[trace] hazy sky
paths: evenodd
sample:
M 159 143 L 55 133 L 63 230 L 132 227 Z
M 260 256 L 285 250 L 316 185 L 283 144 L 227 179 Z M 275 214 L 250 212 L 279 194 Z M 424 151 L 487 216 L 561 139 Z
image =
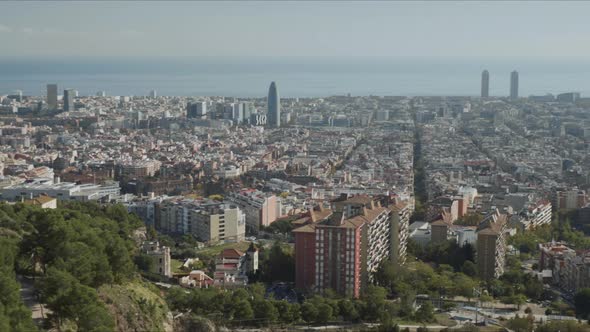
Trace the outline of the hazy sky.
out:
M 411 2 L 254 2 L 131 2 L 0 2 L 0 56 L 52 56 L 72 55 L 95 56 L 193 56 L 197 55 L 250 56 L 268 55 L 273 56 L 544 56 L 590 56 L 590 2 Z

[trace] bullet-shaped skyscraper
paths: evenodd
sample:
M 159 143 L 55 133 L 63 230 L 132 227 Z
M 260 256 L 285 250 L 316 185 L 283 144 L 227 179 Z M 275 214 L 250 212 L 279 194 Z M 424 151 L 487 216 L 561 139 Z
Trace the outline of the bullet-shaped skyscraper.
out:
M 275 82 L 273 81 L 270 86 L 268 95 L 267 104 L 268 109 L 267 114 L 267 125 L 270 127 L 276 127 L 276 128 L 280 127 L 280 99 L 277 87 Z
M 57 109 L 58 99 L 58 88 L 57 84 L 48 84 L 47 87 L 47 103 L 49 110 L 53 110 Z
M 518 99 L 519 79 L 519 75 L 517 71 L 516 70 L 511 73 L 510 84 L 510 99 L 514 100 Z
M 486 70 L 485 69 L 482 73 L 481 82 L 481 96 L 482 98 L 486 98 L 489 97 L 489 72 Z

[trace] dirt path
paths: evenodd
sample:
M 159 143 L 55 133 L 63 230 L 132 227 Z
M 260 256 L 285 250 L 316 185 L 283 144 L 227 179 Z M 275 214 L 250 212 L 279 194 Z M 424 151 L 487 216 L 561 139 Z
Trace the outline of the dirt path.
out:
M 38 299 L 35 293 L 34 281 L 30 278 L 18 274 L 17 279 L 21 285 L 20 294 L 22 299 L 24 303 L 32 312 L 32 319 L 38 326 L 42 326 L 44 321 L 47 316 L 51 311 L 38 301 Z

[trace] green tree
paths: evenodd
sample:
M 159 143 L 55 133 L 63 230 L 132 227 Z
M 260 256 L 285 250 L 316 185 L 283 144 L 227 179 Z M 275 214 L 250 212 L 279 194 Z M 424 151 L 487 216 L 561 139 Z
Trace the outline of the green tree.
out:
M 509 320 L 507 324 L 508 327 L 512 330 L 516 332 L 528 332 L 532 331 L 533 327 L 532 323 L 528 318 L 520 317 L 517 314 L 516 317 Z
M 359 317 L 359 314 L 354 304 L 351 300 L 347 299 L 341 299 L 338 303 L 339 307 L 339 311 L 343 319 L 343 320 L 347 321 L 354 322 L 358 321 Z
M 262 275 L 263 280 L 271 282 L 278 281 L 285 281 L 289 282 L 294 281 L 295 271 L 295 260 L 292 252 L 288 252 L 287 249 L 282 247 L 278 241 L 272 245 L 268 254 L 268 259 L 261 260 L 262 271 Z
M 289 324 L 295 321 L 299 318 L 299 304 L 291 304 L 284 300 L 280 301 L 274 301 L 274 305 L 279 313 L 279 319 L 282 323 Z
M 309 301 L 306 301 L 302 304 L 301 309 L 301 315 L 302 319 L 309 323 L 314 322 L 317 320 L 318 314 L 318 310 L 314 304 Z
M 590 313 L 590 288 L 584 288 L 577 292 L 574 298 L 574 302 L 575 306 L 576 314 L 585 319 L 589 317 Z
M 520 310 L 520 306 L 525 303 L 526 303 L 527 297 L 521 294 L 516 294 L 518 295 L 514 295 L 511 299 L 511 302 L 517 306 L 517 310 Z
M 154 263 L 153 258 L 146 254 L 140 254 L 134 257 L 134 259 L 135 263 L 140 270 L 148 272 L 152 270 L 154 265 Z
M 415 314 L 416 320 L 420 321 L 421 322 L 430 322 L 434 321 L 434 307 L 431 302 L 427 300 L 420 307 L 416 312 Z
M 166 300 L 170 308 L 170 309 L 179 311 L 183 310 L 189 306 L 190 300 L 190 295 L 186 293 L 184 289 L 180 287 L 172 287 L 166 294 Z
M 233 316 L 235 320 L 243 321 L 246 320 L 252 320 L 254 317 L 254 312 L 251 306 L 249 301 L 245 300 L 237 300 L 239 301 L 233 303 L 232 306 L 233 312 Z
M 271 302 L 267 300 L 258 300 L 253 303 L 254 317 L 258 320 L 259 324 L 264 325 L 270 324 L 277 321 L 279 317 L 279 314 L 277 310 Z
M 470 277 L 476 277 L 477 273 L 477 268 L 475 264 L 471 261 L 468 260 L 464 262 L 462 267 L 461 268 L 461 272 Z
M 99 332 L 106 332 L 113 331 L 115 326 L 115 322 L 107 310 L 103 305 L 97 304 L 90 304 L 83 307 L 80 311 L 77 321 L 78 331 L 82 332 L 86 331 Z
M 321 303 L 317 305 L 317 316 L 315 322 L 317 323 L 324 324 L 328 322 L 332 319 L 333 310 L 331 306 L 327 304 L 323 303 Z

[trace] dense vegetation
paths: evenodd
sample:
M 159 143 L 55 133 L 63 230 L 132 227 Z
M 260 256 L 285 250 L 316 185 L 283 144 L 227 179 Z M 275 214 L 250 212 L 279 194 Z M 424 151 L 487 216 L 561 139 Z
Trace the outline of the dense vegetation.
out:
M 41 302 L 46 304 L 51 311 L 50 324 L 54 326 L 72 328 L 79 331 L 110 331 L 115 329 L 115 320 L 109 310 L 109 306 L 100 300 L 97 288 L 104 286 L 121 285 L 134 279 L 136 268 L 133 261 L 137 245 L 133 240 L 133 232 L 142 225 L 139 219 L 127 213 L 123 206 L 115 205 L 103 207 L 93 203 L 62 203 L 59 209 L 50 210 L 19 204 L 12 205 L 0 204 L 0 242 L 3 249 L 0 255 L 1 270 L 0 287 L 2 305 L 0 309 L 0 330 L 29 331 L 33 329 L 30 312 L 23 305 L 19 297 L 19 286 L 15 279 L 16 272 L 23 275 L 36 276 L 36 287 L 39 293 Z M 9 324 L 12 328 L 4 329 L 2 324 Z
M 585 236 L 583 232 L 573 229 L 571 225 L 571 221 L 568 218 L 562 219 L 557 218 L 549 225 L 545 225 L 525 232 L 519 232 L 514 236 L 510 238 L 510 244 L 514 245 L 521 253 L 530 254 L 537 254 L 539 251 L 538 244 L 552 241 L 552 240 L 565 242 L 572 247 L 576 249 L 590 249 L 590 238 Z
M 31 318 L 31 312 L 25 306 L 21 300 L 19 292 L 20 287 L 15 278 L 16 277 L 14 269 L 15 264 L 18 253 L 18 235 L 6 232 L 6 230 L 2 230 L 4 234 L 10 234 L 10 238 L 5 235 L 0 236 L 0 327 L 0 331 L 27 331 L 34 330 L 35 326 Z
M 342 298 L 330 292 L 322 296 L 314 296 L 305 300 L 301 303 L 290 303 L 284 300 L 277 300 L 267 297 L 264 284 L 254 283 L 247 288 L 227 291 L 213 288 L 205 289 L 194 289 L 189 292 L 177 287 L 170 290 L 167 295 L 167 300 L 171 309 L 185 312 L 190 310 L 193 315 L 210 318 L 218 325 L 224 325 L 230 327 L 247 326 L 287 325 L 297 323 L 304 324 L 325 324 L 329 322 L 380 322 L 388 325 L 405 310 L 421 321 L 425 322 L 434 321 L 433 306 L 425 305 L 415 313 L 410 303 L 405 302 L 401 305 L 386 300 L 387 292 L 383 287 L 369 286 L 361 299 Z

